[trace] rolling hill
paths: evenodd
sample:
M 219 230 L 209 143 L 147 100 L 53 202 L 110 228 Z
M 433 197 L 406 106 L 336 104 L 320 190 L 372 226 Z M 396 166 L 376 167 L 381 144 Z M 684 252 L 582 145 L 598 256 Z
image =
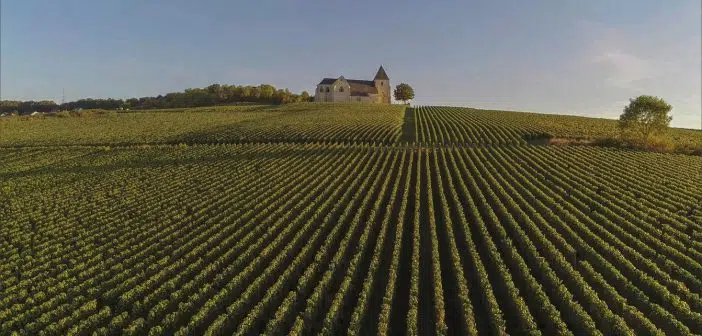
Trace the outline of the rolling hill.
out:
M 226 334 L 475 335 L 479 334 L 542 335 L 689 335 L 702 333 L 702 157 L 591 146 L 546 146 L 530 144 L 532 139 L 545 137 L 596 138 L 611 136 L 616 124 L 611 120 L 460 108 L 357 105 L 292 104 L 279 106 L 246 106 L 136 112 L 89 112 L 73 115 L 0 119 L 0 334 L 129 334 L 174 335 Z M 702 146 L 702 131 L 673 129 L 672 140 L 681 145 Z

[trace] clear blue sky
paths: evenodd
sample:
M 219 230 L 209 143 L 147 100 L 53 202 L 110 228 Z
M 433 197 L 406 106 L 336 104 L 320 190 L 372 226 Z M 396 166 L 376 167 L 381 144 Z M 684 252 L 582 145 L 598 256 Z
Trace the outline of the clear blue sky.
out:
M 416 89 L 416 104 L 440 104 L 617 118 L 629 98 L 643 93 L 661 96 L 673 105 L 674 126 L 700 129 L 702 122 L 701 0 L 575 0 L 527 1 L 523 0 L 467 1 L 294 1 L 244 0 L 240 1 L 180 0 L 0 0 L 0 94 L 2 99 L 61 99 L 61 89 L 65 88 L 67 101 L 87 97 L 141 97 L 213 84 L 271 84 L 296 91 L 312 90 L 322 77 L 371 78 L 382 63 L 394 84 L 405 81 Z

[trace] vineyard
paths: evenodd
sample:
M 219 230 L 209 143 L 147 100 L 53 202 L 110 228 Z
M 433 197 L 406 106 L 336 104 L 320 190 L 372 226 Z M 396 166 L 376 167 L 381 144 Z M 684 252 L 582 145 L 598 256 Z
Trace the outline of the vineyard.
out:
M 117 112 L 113 111 L 87 111 L 83 113 L 58 113 L 53 116 L 0 118 L 0 147 L 14 147 L 60 145 L 113 145 L 222 143 L 279 142 L 291 142 L 300 143 L 316 141 L 393 143 L 397 141 L 401 132 L 404 107 L 348 104 L 321 106 L 314 104 L 288 104 L 279 106 L 227 106 L 189 109 Z
M 528 140 L 544 137 L 597 139 L 617 137 L 619 131 L 615 120 L 562 115 L 557 115 L 504 111 L 481 110 L 468 108 L 450 107 L 425 106 L 410 110 L 413 115 L 408 117 L 413 128 L 408 131 L 416 141 L 428 143 L 471 143 L 496 145 L 505 144 L 526 144 Z M 693 148 L 702 148 L 702 132 L 698 130 L 672 128 L 668 135 L 673 143 L 678 146 Z
M 702 157 L 640 152 L 608 148 L 527 145 L 524 139 L 547 132 L 529 121 L 520 126 L 508 117 L 502 122 L 452 108 L 403 109 L 341 106 L 325 117 L 311 111 L 260 111 L 242 106 L 235 116 L 223 116 L 231 111 L 170 111 L 90 117 L 90 132 L 73 131 L 76 141 L 62 122 L 79 123 L 78 117 L 15 121 L 11 123 L 36 123 L 42 133 L 2 135 L 0 153 L 0 335 L 291 335 L 485 335 L 702 335 Z M 142 118 L 167 134 L 125 129 L 112 121 L 100 125 L 99 118 Z M 26 126 L 0 122 L 0 130 Z M 176 119 L 169 125 L 158 125 L 163 116 Z M 51 145 L 53 128 L 62 144 Z

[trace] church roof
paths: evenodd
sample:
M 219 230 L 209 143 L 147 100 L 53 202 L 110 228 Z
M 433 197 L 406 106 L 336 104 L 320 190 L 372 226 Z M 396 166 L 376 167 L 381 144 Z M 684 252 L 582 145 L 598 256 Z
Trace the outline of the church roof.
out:
M 374 80 L 389 80 L 389 78 L 384 69 L 381 65 L 377 73 L 374 78 Z
M 347 79 L 346 81 L 351 85 L 355 84 L 358 85 L 363 85 L 368 86 L 375 87 L 375 85 L 374 81 L 367 80 L 363 80 Z
M 335 78 L 323 78 L 321 82 L 317 85 L 330 85 L 334 83 L 337 79 Z
M 350 86 L 351 96 L 366 96 L 370 94 L 378 94 L 377 89 L 373 81 L 360 80 L 356 80 L 350 79 L 352 80 L 347 80 Z

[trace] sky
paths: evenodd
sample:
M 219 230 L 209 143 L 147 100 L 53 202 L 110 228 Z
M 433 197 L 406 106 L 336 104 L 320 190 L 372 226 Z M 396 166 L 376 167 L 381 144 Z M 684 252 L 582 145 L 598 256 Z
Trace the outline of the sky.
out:
M 499 0 L 485 1 L 450 0 L 434 1 L 242 0 L 238 1 L 190 0 L 0 0 L 0 99 L 36 100 L 49 99 L 61 102 L 63 89 L 67 101 L 83 98 L 122 98 L 150 96 L 213 84 L 257 85 L 264 83 L 298 92 L 305 90 L 312 92 L 322 77 L 371 79 L 382 63 L 394 85 L 404 81 L 415 89 L 417 105 L 445 105 L 617 118 L 630 98 L 645 94 L 663 97 L 673 106 L 673 127 L 702 128 L 702 2 L 698 0 Z

